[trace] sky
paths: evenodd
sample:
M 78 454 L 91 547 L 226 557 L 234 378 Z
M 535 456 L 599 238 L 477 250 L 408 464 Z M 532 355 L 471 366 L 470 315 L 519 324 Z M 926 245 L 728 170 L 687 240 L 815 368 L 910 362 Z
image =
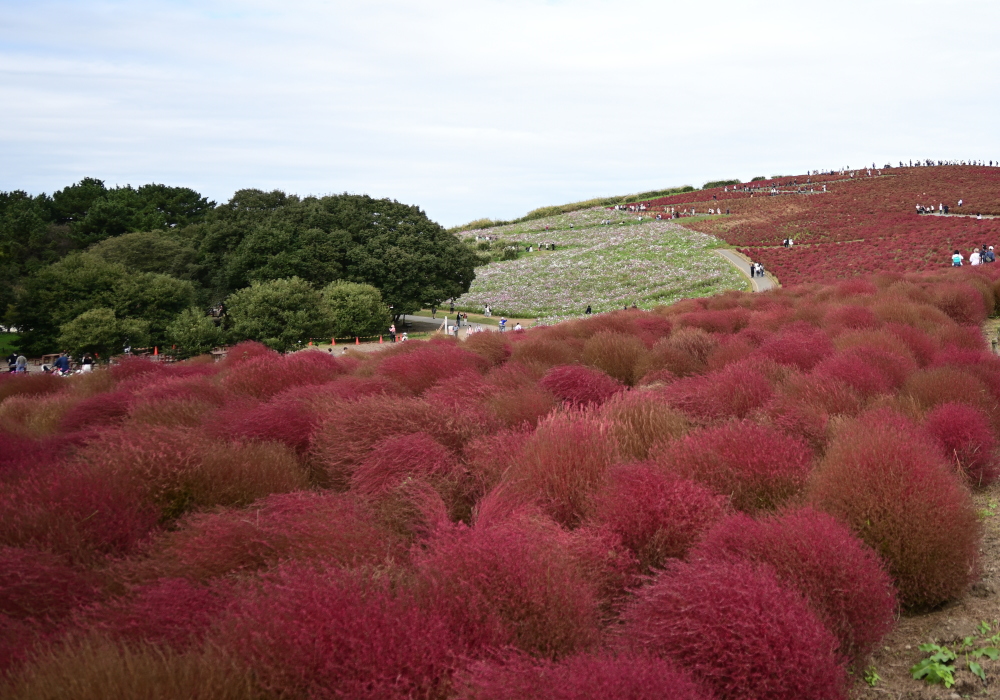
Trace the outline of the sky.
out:
M 507 220 L 541 206 L 723 179 L 741 179 L 921 158 L 1000 160 L 1000 41 L 1000 4 L 992 0 L 802 2 L 583 0 L 389 0 L 105 1 L 0 0 L 0 189 L 50 193 L 89 175 L 114 185 L 156 183 L 192 187 L 220 203 L 242 188 L 279 189 L 298 194 L 363 193 L 417 205 L 447 227 L 483 217 Z

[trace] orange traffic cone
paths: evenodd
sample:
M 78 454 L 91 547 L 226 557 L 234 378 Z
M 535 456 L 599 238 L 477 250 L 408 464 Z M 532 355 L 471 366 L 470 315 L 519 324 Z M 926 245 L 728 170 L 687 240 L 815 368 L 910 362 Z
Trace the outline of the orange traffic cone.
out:
M 383 342 L 383 338 L 381 334 L 379 337 L 379 343 L 382 344 Z
M 333 346 L 337 345 L 336 344 L 335 338 L 331 338 L 331 345 Z
M 356 343 L 354 344 L 358 345 L 359 343 L 359 339 L 360 338 L 356 337 Z
M 154 351 L 153 355 L 156 356 L 158 355 L 158 347 L 156 346 L 154 346 Z
M 308 344 L 308 346 L 313 346 L 313 343 L 311 339 Z

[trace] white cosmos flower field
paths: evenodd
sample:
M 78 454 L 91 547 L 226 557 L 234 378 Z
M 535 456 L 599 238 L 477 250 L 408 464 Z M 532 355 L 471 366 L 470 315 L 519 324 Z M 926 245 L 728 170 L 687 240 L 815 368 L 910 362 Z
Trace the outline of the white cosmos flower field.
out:
M 538 318 L 542 323 L 549 323 L 581 315 L 589 304 L 595 313 L 637 304 L 641 309 L 672 303 L 682 298 L 706 296 L 729 290 L 748 290 L 749 280 L 711 249 L 725 245 L 719 239 L 685 228 L 669 220 L 656 221 L 648 212 L 640 214 L 598 208 L 486 229 L 461 232 L 457 235 L 475 242 L 475 238 L 488 236 L 535 246 L 535 252 L 522 254 L 518 260 L 497 262 L 478 268 L 470 290 L 455 303 L 461 310 L 481 312 L 488 303 L 496 314 L 525 318 Z M 541 245 L 555 243 L 555 251 L 537 250 Z

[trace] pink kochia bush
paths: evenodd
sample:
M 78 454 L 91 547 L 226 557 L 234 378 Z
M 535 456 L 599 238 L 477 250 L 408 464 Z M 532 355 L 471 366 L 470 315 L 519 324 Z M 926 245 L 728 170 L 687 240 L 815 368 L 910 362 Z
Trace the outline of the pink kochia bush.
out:
M 897 603 L 892 581 L 878 556 L 843 525 L 827 514 L 807 507 L 756 520 L 740 513 L 725 519 L 709 531 L 689 555 L 692 560 L 754 562 L 770 565 L 781 580 L 802 593 L 828 629 L 839 638 L 839 655 L 856 664 L 862 663 L 893 626 Z
M 620 632 L 620 646 L 634 652 L 643 652 L 667 657 L 687 669 L 721 700 L 839 700 L 845 697 L 846 677 L 843 665 L 836 657 L 837 639 L 825 628 L 800 592 L 783 585 L 770 567 L 740 562 L 700 561 L 693 563 L 673 563 L 637 593 L 635 601 L 623 614 L 624 625 Z
M 347 571 L 289 564 L 266 576 L 258 583 L 250 583 L 222 623 L 214 642 L 254 669 L 263 688 L 280 697 L 345 698 L 377 700 L 444 697 L 463 648 L 463 640 L 439 611 L 424 608 L 406 591 L 395 591 L 385 582 L 374 582 Z
M 565 545 L 569 542 L 554 525 L 515 517 L 493 525 L 442 532 L 418 557 L 417 568 L 420 585 L 431 606 L 441 611 L 472 640 L 480 644 L 511 644 L 525 651 L 544 656 L 557 656 L 587 649 L 598 639 L 598 601 L 596 586 L 584 576 L 584 565 Z
M 672 476 L 650 464 L 639 463 L 615 466 L 610 472 L 608 486 L 595 499 L 593 522 L 609 529 L 620 537 L 623 544 L 634 553 L 645 571 L 661 567 L 671 558 L 682 558 L 703 532 L 726 514 L 728 510 L 727 500 L 697 482 Z
M 996 452 L 997 444 L 987 418 L 982 412 L 968 405 L 956 403 L 948 403 L 937 406 L 925 416 L 925 428 L 942 449 L 947 459 L 957 466 L 972 486 L 984 486 L 994 482 L 1000 473 Z
M 696 684 L 672 662 L 651 656 L 580 655 L 556 663 L 540 661 L 526 656 L 517 656 L 500 663 L 480 663 L 473 666 L 463 680 L 458 697 L 462 700 L 524 700 L 528 698 L 544 698 L 552 700 L 591 700 L 597 698 L 637 700 L 711 700 L 712 696 Z
M 748 512 L 772 510 L 789 500 L 805 487 L 813 455 L 807 444 L 771 428 L 744 421 L 724 424 L 719 427 L 702 429 L 665 445 L 653 455 L 654 461 L 666 472 L 701 482 L 716 492 L 730 497 L 735 508 Z
M 600 405 L 624 388 L 620 383 L 600 370 L 578 365 L 564 365 L 551 368 L 539 383 L 541 387 L 550 391 L 558 398 L 571 406 Z
M 905 417 L 884 410 L 863 415 L 842 429 L 831 444 L 811 482 L 808 496 L 812 503 L 846 523 L 884 559 L 898 589 L 902 605 L 918 609 L 937 606 L 962 594 L 978 575 L 978 548 L 981 530 L 971 496 L 944 461 L 936 444 L 921 434 L 918 426 Z

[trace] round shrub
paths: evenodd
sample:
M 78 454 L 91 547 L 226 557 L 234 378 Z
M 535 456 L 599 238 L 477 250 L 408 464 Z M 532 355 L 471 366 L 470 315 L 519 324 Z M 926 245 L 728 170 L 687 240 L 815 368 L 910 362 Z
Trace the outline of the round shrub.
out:
M 131 644 L 144 643 L 163 645 L 182 651 L 201 641 L 209 629 L 219 618 L 229 603 L 230 585 L 216 582 L 211 586 L 200 585 L 181 578 L 165 578 L 138 586 L 127 595 L 94 607 L 82 614 L 79 623 L 88 629 Z
M 630 391 L 618 394 L 602 406 L 600 413 L 601 417 L 608 422 L 611 435 L 617 444 L 620 455 L 625 459 L 645 460 L 651 447 L 656 443 L 669 441 L 684 435 L 688 429 L 688 422 L 683 413 L 672 408 L 661 398 L 651 391 Z
M 230 509 L 191 515 L 179 521 L 176 529 L 165 534 L 151 546 L 148 558 L 133 563 L 134 575 L 139 579 L 182 577 L 195 581 L 202 581 L 232 573 L 251 572 L 274 565 L 285 559 L 323 559 L 348 567 L 378 563 L 399 553 L 397 538 L 374 522 L 371 514 L 351 497 L 334 493 L 295 492 L 267 497 L 244 509 Z
M 433 479 L 453 478 L 457 468 L 456 461 L 452 453 L 426 433 L 413 433 L 406 435 L 395 436 L 380 442 L 356 468 L 351 479 L 352 489 L 367 495 L 374 495 L 393 488 L 409 476 Z
M 645 344 L 636 336 L 610 332 L 602 332 L 596 334 L 586 341 L 583 350 L 583 363 L 596 367 L 615 379 L 627 385 L 633 385 L 641 375 L 639 368 L 644 362 L 647 351 Z
M 687 376 L 704 371 L 707 365 L 708 358 L 717 345 L 719 341 L 701 328 L 677 328 L 670 336 L 659 341 L 653 346 L 645 362 L 644 373 L 666 370 L 677 376 Z
M 527 698 L 545 698 L 553 700 L 625 699 L 630 700 L 711 700 L 712 696 L 698 686 L 672 662 L 646 655 L 633 656 L 604 654 L 575 656 L 556 663 L 536 660 L 526 656 L 514 656 L 501 663 L 482 662 L 472 666 L 462 679 L 458 696 L 459 700 L 523 700 Z
M 441 610 L 457 629 L 468 630 L 469 639 L 476 639 L 478 644 L 511 644 L 530 653 L 551 657 L 584 650 L 596 641 L 598 632 L 597 594 L 594 585 L 585 578 L 578 563 L 564 545 L 564 541 L 553 528 L 516 518 L 485 527 L 461 528 L 442 533 L 417 555 L 418 584 L 432 609 Z
M 539 386 L 555 395 L 559 399 L 572 406 L 600 405 L 625 388 L 620 383 L 601 371 L 578 365 L 563 365 L 551 368 L 540 381 Z
M 450 344 L 427 343 L 413 351 L 388 357 L 379 364 L 377 371 L 379 375 L 403 387 L 414 394 L 419 395 L 440 381 L 450 378 L 465 371 L 485 372 L 489 364 L 482 356 Z
M 809 498 L 813 504 L 845 522 L 884 559 L 898 589 L 901 603 L 911 609 L 930 608 L 960 596 L 977 576 L 980 527 L 971 496 L 941 458 L 939 448 L 920 434 L 919 427 L 900 415 L 883 412 L 865 414 L 841 429 L 832 441 L 810 485 Z
M 752 358 L 730 364 L 721 369 L 702 376 L 684 378 L 664 387 L 662 394 L 670 404 L 700 419 L 744 418 L 752 411 L 763 406 L 771 398 L 773 391 L 769 373 L 773 367 Z
M 845 526 L 829 515 L 807 507 L 758 520 L 739 514 L 723 520 L 710 530 L 691 552 L 691 560 L 730 561 L 746 561 L 770 565 L 781 580 L 802 593 L 828 629 L 839 639 L 839 655 L 856 665 L 861 664 L 893 627 L 897 604 L 894 586 L 879 557 Z
M 852 351 L 832 355 L 816 365 L 812 372 L 813 376 L 822 379 L 833 380 L 847 385 L 863 397 L 867 398 L 887 392 L 893 387 L 893 379 L 886 373 L 881 365 L 870 362 L 867 353 Z
M 669 558 L 683 558 L 694 542 L 710 527 L 728 512 L 727 498 L 715 494 L 696 482 L 667 475 L 650 464 L 616 465 L 610 472 L 608 486 L 596 496 L 592 522 L 617 534 L 624 545 L 633 552 L 644 571 L 662 567 Z
M 813 454 L 807 443 L 768 427 L 744 421 L 727 423 L 721 426 L 693 431 L 683 438 L 664 445 L 651 456 L 655 462 L 668 473 L 703 483 L 719 494 L 729 495 L 735 509 L 748 512 L 774 510 L 804 489 L 809 473 Z
M 843 700 L 847 682 L 843 665 L 835 658 L 836 638 L 825 628 L 799 592 L 784 586 L 770 568 L 740 562 L 700 561 L 692 563 L 671 563 L 654 581 L 637 592 L 635 603 L 624 613 L 619 645 L 623 647 L 668 658 L 687 669 L 721 700 Z
M 555 414 L 539 426 L 525 444 L 517 461 L 511 465 L 500 487 L 508 494 L 522 499 L 526 503 L 535 503 L 547 514 L 561 524 L 571 528 L 591 511 L 593 495 L 604 485 L 608 469 L 617 457 L 613 442 L 608 439 L 606 425 L 585 415 L 567 414 Z
M 59 392 L 68 386 L 64 378 L 45 373 L 11 374 L 0 374 L 0 403 L 12 396 L 38 396 L 51 394 Z
M 240 596 L 216 635 L 216 643 L 254 670 L 265 690 L 282 697 L 345 698 L 381 700 L 442 697 L 463 650 L 460 638 L 449 627 L 447 619 L 433 609 L 424 609 L 403 592 L 393 593 L 387 586 L 344 571 L 289 564 L 268 575 Z
M 508 389 L 491 393 L 484 400 L 485 407 L 507 428 L 534 427 L 540 420 L 551 412 L 557 405 L 556 399 L 552 392 L 542 387 L 532 386 L 525 388 Z
M 345 372 L 345 366 L 339 358 L 335 358 L 331 354 L 314 350 L 304 350 L 287 355 L 275 357 L 269 354 L 263 354 L 246 358 L 230 369 L 222 379 L 223 387 L 234 394 L 248 396 L 258 399 L 267 399 L 292 386 L 322 384 L 335 378 Z
M 53 554 L 36 550 L 11 547 L 0 547 L 0 614 L 20 619 L 31 618 L 42 620 L 54 620 L 64 616 L 74 609 L 93 602 L 99 598 L 100 592 L 93 575 L 67 565 L 63 559 Z
M 503 365 L 511 355 L 511 348 L 503 334 L 490 332 L 468 334 L 463 347 L 467 350 L 475 353 L 481 356 L 494 366 Z
M 133 397 L 130 393 L 121 391 L 97 394 L 93 396 L 82 400 L 70 408 L 62 415 L 59 425 L 59 430 L 63 432 L 71 432 L 90 427 L 112 424 L 123 421 L 128 414 Z
M 970 484 L 980 487 L 992 483 L 1000 474 L 996 453 L 997 445 L 996 438 L 985 415 L 980 411 L 966 404 L 946 403 L 937 406 L 926 415 L 924 425 L 926 430 L 937 443 L 949 461 L 955 463 Z

